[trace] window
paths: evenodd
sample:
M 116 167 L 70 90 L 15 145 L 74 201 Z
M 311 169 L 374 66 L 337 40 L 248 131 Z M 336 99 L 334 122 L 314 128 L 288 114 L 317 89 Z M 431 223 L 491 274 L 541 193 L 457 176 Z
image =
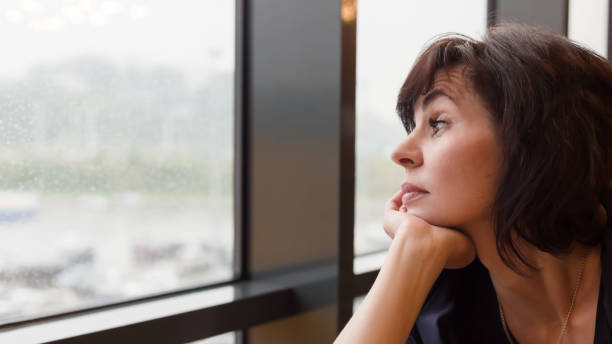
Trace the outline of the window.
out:
M 390 160 L 391 150 L 404 138 L 405 132 L 399 119 L 395 113 L 395 103 L 400 88 L 419 52 L 427 41 L 436 35 L 448 32 L 459 32 L 479 39 L 486 30 L 487 2 L 483 0 L 458 1 L 393 1 L 382 4 L 371 0 L 360 0 L 357 17 L 356 128 L 355 246 L 355 254 L 359 255 L 386 249 L 390 242 L 382 227 L 384 203 L 399 189 L 404 177 L 404 171 Z
M 166 1 L 30 0 L 7 2 L 0 4 L 0 40 L 4 43 L 0 73 L 0 311 L 0 323 L 136 298 L 220 281 L 232 278 L 233 216 L 233 138 L 235 11 L 233 1 L 200 0 Z
M 593 50 L 606 58 L 608 49 L 607 45 L 608 41 L 609 4 L 609 0 L 593 0 L 586 2 L 573 0 L 569 1 L 568 18 L 568 37 L 573 40 Z
M 195 341 L 186 344 L 232 344 L 236 343 L 236 334 L 233 332 L 229 332 L 223 334 Z

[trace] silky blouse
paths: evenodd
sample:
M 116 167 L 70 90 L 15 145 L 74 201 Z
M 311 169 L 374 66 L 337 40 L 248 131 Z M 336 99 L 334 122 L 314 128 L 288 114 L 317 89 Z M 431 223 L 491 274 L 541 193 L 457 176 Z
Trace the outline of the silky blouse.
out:
M 438 278 L 430 291 L 406 343 L 410 344 L 493 343 L 509 343 L 502 326 L 497 299 L 488 271 L 477 258 L 473 263 L 462 269 L 452 270 L 444 270 Z M 612 228 L 609 227 L 605 235 L 601 253 L 601 266 L 602 270 L 596 316 L 596 323 L 594 344 L 612 344 Z

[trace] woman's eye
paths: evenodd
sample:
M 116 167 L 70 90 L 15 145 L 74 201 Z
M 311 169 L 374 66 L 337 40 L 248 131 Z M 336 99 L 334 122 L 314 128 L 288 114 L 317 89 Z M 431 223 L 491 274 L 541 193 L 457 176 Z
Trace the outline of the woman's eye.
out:
M 438 131 L 446 127 L 447 123 L 446 121 L 442 120 L 438 120 L 430 117 L 429 120 L 429 124 L 434 130 L 434 132 L 432 136 L 438 133 Z

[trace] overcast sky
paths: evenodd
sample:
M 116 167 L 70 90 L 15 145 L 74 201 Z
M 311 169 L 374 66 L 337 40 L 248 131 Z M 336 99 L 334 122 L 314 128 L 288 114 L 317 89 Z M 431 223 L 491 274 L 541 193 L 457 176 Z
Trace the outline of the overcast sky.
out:
M 28 71 L 31 66 L 85 56 L 104 57 L 120 65 L 135 64 L 143 66 L 158 65 L 172 66 L 194 75 L 204 76 L 217 69 L 234 70 L 234 30 L 235 20 L 234 1 L 220 0 L 182 0 L 178 1 L 156 0 L 113 1 L 109 0 L 21 0 L 17 1 L 0 1 L 0 40 L 3 48 L 0 69 L 0 78 L 17 77 Z

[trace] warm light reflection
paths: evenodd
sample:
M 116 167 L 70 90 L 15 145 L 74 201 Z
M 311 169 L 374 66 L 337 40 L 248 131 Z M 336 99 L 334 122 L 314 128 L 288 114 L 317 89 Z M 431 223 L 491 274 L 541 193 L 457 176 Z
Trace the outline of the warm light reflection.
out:
M 341 11 L 341 17 L 343 22 L 346 23 L 354 22 L 356 18 L 357 2 L 356 0 L 342 0 Z

